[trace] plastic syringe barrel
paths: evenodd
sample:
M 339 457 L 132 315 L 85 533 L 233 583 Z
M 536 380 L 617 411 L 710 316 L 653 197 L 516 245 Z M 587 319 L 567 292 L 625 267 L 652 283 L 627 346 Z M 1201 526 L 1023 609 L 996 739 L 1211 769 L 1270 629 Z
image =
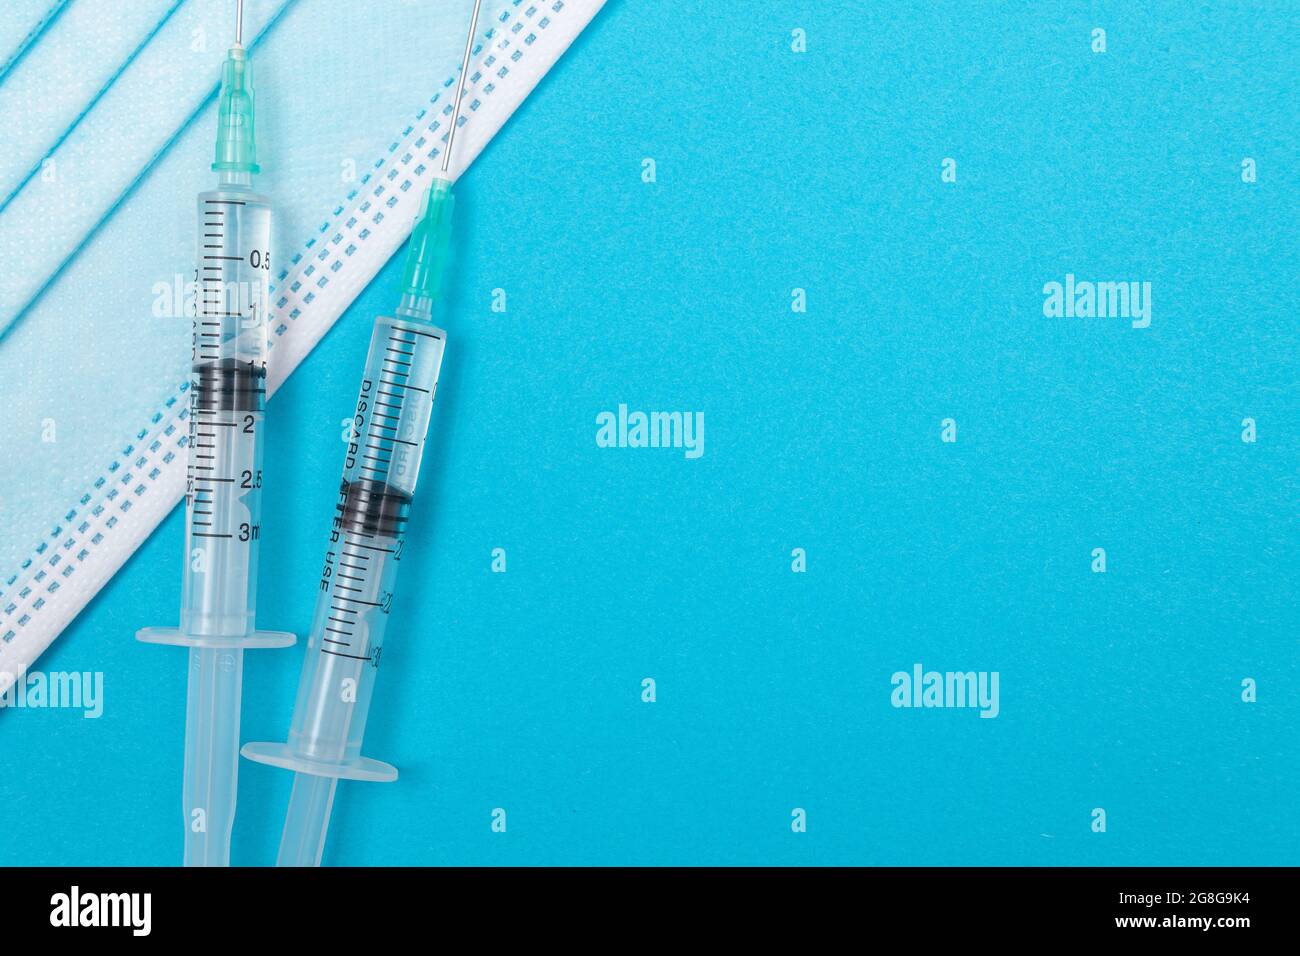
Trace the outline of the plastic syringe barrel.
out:
M 200 194 L 196 310 L 193 320 L 186 501 L 186 531 L 180 628 L 144 628 L 137 636 L 143 641 L 198 647 L 231 648 L 287 646 L 293 642 L 292 634 L 256 631 L 256 590 L 261 521 L 261 499 L 269 289 L 270 206 L 266 199 L 250 189 L 248 173 L 224 172 L 221 188 Z
M 396 768 L 360 755 L 396 579 L 405 546 L 407 520 L 421 462 L 446 335 L 421 316 L 419 309 L 402 310 L 408 314 L 376 320 L 357 400 L 322 571 L 315 613 L 300 680 L 287 744 L 247 744 L 243 750 L 245 757 L 315 776 L 380 781 L 396 779 Z
M 267 342 L 270 206 L 262 196 L 228 187 L 199 195 L 201 246 L 191 379 L 190 462 L 187 477 L 187 569 L 184 577 L 181 628 L 193 635 L 242 636 L 255 630 L 257 562 L 261 529 L 261 499 Z
M 407 518 L 418 475 L 443 349 L 444 333 L 428 324 L 384 317 L 376 321 L 353 421 L 353 440 L 349 443 L 335 508 L 311 636 L 298 693 L 288 744 L 297 755 L 315 760 L 346 763 L 358 759 L 399 565 L 405 544 Z

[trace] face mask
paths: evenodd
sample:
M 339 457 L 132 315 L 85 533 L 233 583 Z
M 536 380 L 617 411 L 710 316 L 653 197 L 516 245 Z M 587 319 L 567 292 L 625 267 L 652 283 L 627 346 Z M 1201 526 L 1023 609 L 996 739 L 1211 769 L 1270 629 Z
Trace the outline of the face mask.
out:
M 0 172 L 0 397 L 7 419 L 6 448 L 0 467 L 0 690 L 29 666 L 181 499 L 184 489 L 188 366 L 194 266 L 194 196 L 216 181 L 210 169 L 220 65 L 233 32 L 233 5 L 225 0 L 139 0 L 105 13 L 99 4 L 17 1 L 0 12 L 0 129 L 7 131 Z M 260 190 L 274 202 L 269 391 L 274 392 L 407 238 L 444 133 L 429 130 L 449 117 L 470 0 L 441 4 L 385 4 L 381 24 L 367 6 L 314 0 L 247 2 L 243 36 L 255 69 Z M 602 5 L 604 0 L 487 0 L 467 88 L 451 173 L 462 173 Z

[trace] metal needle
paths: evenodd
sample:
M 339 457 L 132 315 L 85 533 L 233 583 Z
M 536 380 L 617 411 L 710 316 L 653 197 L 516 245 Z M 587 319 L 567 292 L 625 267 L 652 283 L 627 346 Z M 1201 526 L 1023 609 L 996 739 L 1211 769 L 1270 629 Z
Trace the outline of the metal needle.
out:
M 473 48 L 482 0 L 475 0 L 468 36 L 463 57 L 461 70 L 457 83 L 453 110 L 446 148 L 443 155 L 441 169 L 444 179 L 448 171 L 453 143 L 457 128 L 463 94 Z

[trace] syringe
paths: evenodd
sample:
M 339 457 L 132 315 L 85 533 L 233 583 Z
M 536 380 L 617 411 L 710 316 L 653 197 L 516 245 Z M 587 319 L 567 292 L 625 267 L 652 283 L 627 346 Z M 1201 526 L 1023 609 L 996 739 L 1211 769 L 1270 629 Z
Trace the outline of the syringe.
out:
M 454 199 L 448 171 L 482 0 L 475 1 L 440 172 L 425 194 L 412 231 L 396 318 L 377 317 L 363 374 L 320 584 L 320 589 L 287 743 L 249 743 L 241 751 L 249 759 L 296 771 L 277 861 L 278 866 L 319 866 L 338 779 L 387 782 L 397 778 L 397 768 L 360 754 L 397 573 L 405 546 L 407 518 L 417 478 L 443 353 L 445 333 L 431 323 L 433 306 L 441 297 L 443 272 L 447 261 Z
M 199 194 L 197 296 L 191 367 L 186 508 L 186 547 L 180 628 L 144 628 L 136 634 L 141 641 L 190 647 L 183 797 L 186 831 L 184 861 L 187 866 L 227 866 L 236 801 L 243 648 L 287 647 L 295 641 L 293 634 L 256 630 L 255 619 L 262 470 L 262 434 L 266 378 L 270 220 L 270 202 L 251 188 L 252 175 L 259 170 L 255 155 L 251 66 L 242 45 L 242 0 L 237 3 L 235 41 L 223 66 L 214 170 L 219 174 L 218 189 Z

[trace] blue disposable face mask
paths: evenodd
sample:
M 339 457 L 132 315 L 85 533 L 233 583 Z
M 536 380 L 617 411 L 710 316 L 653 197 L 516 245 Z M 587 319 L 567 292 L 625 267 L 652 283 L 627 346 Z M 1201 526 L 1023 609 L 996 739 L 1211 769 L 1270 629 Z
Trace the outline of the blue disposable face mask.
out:
M 0 10 L 0 126 L 6 137 L 0 168 L 0 394 L 8 425 L 0 481 L 0 690 L 34 660 L 173 508 L 183 492 L 185 467 L 182 385 L 189 376 L 195 194 L 210 187 L 218 73 L 234 24 L 229 0 L 12 0 Z M 248 0 L 243 33 L 255 67 L 261 191 L 274 198 L 270 390 L 282 382 L 404 241 L 435 165 L 426 160 L 436 147 L 428 129 L 450 106 L 448 88 L 458 69 L 470 0 L 365 5 L 315 0 Z M 459 176 L 602 5 L 604 0 L 487 0 L 451 173 Z

